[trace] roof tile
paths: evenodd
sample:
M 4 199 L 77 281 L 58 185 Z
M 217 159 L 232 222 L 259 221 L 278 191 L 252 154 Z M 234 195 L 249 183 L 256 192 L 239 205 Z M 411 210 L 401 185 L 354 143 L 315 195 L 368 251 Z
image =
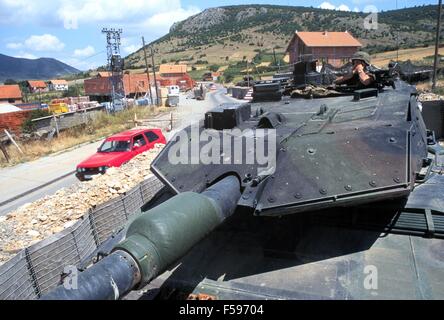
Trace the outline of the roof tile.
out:
M 179 73 L 179 74 L 186 73 L 187 71 L 187 65 L 171 65 L 163 64 L 161 65 L 159 70 L 160 74 L 164 74 Z
M 306 46 L 311 47 L 361 47 L 362 45 L 359 41 L 354 38 L 349 32 L 332 32 L 327 31 L 323 32 L 296 32 L 296 36 L 302 40 Z
M 50 82 L 54 85 L 68 85 L 68 82 L 66 80 L 60 79 L 62 80 L 51 80 Z
M 28 82 L 31 87 L 38 88 L 45 88 L 47 87 L 45 82 L 43 81 L 38 80 L 34 81 L 30 80 Z
M 20 99 L 22 98 L 22 94 L 19 85 L 3 85 L 1 86 L 0 87 L 0 99 L 14 99 L 12 98 Z

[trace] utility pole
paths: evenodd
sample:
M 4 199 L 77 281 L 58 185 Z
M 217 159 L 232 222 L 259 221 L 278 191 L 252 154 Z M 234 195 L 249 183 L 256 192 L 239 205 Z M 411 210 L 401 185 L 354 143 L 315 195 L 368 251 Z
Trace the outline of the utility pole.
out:
M 433 76 L 432 83 L 432 89 L 435 89 L 436 87 L 437 76 L 438 58 L 439 47 L 440 37 L 441 17 L 442 4 L 442 0 L 439 0 L 438 11 L 438 17 L 436 35 L 435 53 L 434 62 Z
M 273 48 L 274 62 L 275 67 L 277 65 L 277 61 L 276 57 L 275 48 Z
M 144 57 L 145 61 L 146 69 L 148 80 L 148 85 L 150 96 L 150 105 L 153 105 L 153 97 L 151 87 L 150 78 L 148 62 L 146 49 L 144 37 L 142 37 L 143 48 L 144 52 Z
M 152 65 L 154 78 L 156 94 L 156 105 L 158 106 L 160 105 L 159 94 L 157 83 L 157 81 L 155 67 L 156 69 L 155 64 L 153 48 L 151 45 L 151 51 Z
M 247 65 L 247 79 L 248 87 L 250 87 L 250 77 L 249 66 L 248 57 L 246 61 Z
M 398 27 L 397 34 L 396 45 L 397 51 L 397 55 L 396 62 L 399 63 L 399 29 Z M 398 0 L 396 0 L 396 10 L 398 10 Z

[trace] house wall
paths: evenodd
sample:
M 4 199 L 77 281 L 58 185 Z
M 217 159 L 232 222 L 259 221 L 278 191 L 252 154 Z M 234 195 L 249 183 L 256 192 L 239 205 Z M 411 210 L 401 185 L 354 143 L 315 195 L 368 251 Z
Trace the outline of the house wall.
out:
M 0 99 L 0 103 L 7 103 L 14 104 L 21 103 L 23 102 L 21 98 L 10 98 L 6 99 Z
M 98 97 L 111 95 L 112 91 L 111 79 L 108 77 L 104 78 L 98 78 L 88 79 L 84 81 L 85 94 L 89 96 L 96 96 Z M 124 91 L 126 96 L 137 93 L 141 94 L 145 94 L 148 89 L 148 78 L 146 74 L 134 74 L 132 75 L 124 75 L 123 80 Z M 150 79 L 152 84 L 154 83 L 153 79 Z
M 319 64 L 326 62 L 336 67 L 339 67 L 348 62 L 355 52 L 359 50 L 359 47 L 308 47 L 303 44 L 301 40 L 295 38 L 292 42 L 289 47 L 290 63 L 293 64 L 301 60 L 302 56 L 311 54 L 313 59 L 319 60 Z
M 164 77 L 182 77 L 186 74 L 184 73 L 162 73 L 161 76 Z
M 30 87 L 30 91 L 31 93 L 44 92 L 48 92 L 48 88 L 46 87 L 47 88 L 42 88 Z
M 84 81 L 84 84 L 85 94 L 89 96 L 104 96 L 111 95 L 112 90 L 111 81 L 109 78 L 94 78 L 92 79 L 88 79 Z
M 143 95 L 148 91 L 148 78 L 146 74 L 133 74 L 131 75 L 125 75 L 123 79 L 124 87 L 126 96 Z M 109 78 L 94 78 L 92 79 L 88 79 L 84 81 L 85 94 L 92 97 L 102 97 L 111 95 L 112 89 Z M 167 77 L 157 77 L 157 81 L 160 86 L 179 85 L 184 89 L 191 89 L 195 83 L 188 74 L 180 74 L 180 76 L 174 77 L 173 76 Z M 154 86 L 154 81 L 153 77 L 150 77 L 151 82 L 151 86 Z
M 298 55 L 299 50 L 298 39 L 295 37 L 293 37 L 288 48 L 289 52 L 290 59 L 290 63 L 293 64 L 297 62 L 298 61 L 299 53 Z
M 0 131 L 3 131 L 5 129 L 16 134 L 17 134 L 21 133 L 22 129 L 22 125 L 24 122 L 29 116 L 30 111 L 16 111 L 18 112 L 13 112 L 0 114 Z
M 339 67 L 343 65 L 348 62 L 355 52 L 358 51 L 358 47 L 316 47 L 312 49 L 314 59 L 318 59 L 320 63 L 326 62 L 336 67 Z
M 49 90 L 54 91 L 64 91 L 68 90 L 68 85 L 62 85 L 58 84 L 54 85 L 55 84 L 50 84 L 48 85 L 49 89 Z

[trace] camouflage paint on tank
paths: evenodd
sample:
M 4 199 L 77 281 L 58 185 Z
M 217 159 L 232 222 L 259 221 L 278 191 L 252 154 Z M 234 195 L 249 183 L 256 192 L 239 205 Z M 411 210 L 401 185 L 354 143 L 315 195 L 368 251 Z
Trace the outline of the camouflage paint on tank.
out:
M 238 205 L 252 208 L 257 215 L 281 215 L 313 210 L 334 206 L 347 206 L 393 198 L 406 197 L 413 190 L 416 174 L 421 169 L 423 159 L 427 157 L 427 135 L 425 126 L 417 104 L 415 88 L 400 81 L 396 81 L 396 88 L 385 88 L 376 96 L 355 101 L 353 96 L 315 99 L 291 99 L 287 97 L 278 102 L 256 103 L 252 104 L 251 118 L 237 126 L 241 130 L 249 128 L 256 130 L 265 117 L 269 126 L 277 130 L 277 162 L 275 172 L 254 182 L 258 165 L 234 164 L 215 165 L 189 164 L 170 164 L 167 157 L 168 151 L 175 143 L 188 143 L 188 141 L 177 142 L 174 138 L 152 164 L 152 170 L 163 182 L 178 193 L 189 191 L 199 192 L 228 173 L 234 173 L 242 180 L 243 194 Z M 213 136 L 222 136 L 221 131 L 208 130 Z M 199 127 L 200 131 L 204 130 L 203 121 Z

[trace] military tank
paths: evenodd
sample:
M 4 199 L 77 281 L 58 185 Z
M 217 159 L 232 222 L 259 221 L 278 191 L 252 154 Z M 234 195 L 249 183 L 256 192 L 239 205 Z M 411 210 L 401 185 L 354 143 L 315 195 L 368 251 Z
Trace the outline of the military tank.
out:
M 306 256 L 315 246 L 329 248 L 327 257 L 344 255 L 351 246 L 359 244 L 356 252 L 362 251 L 363 239 L 371 238 L 374 243 L 381 232 L 444 239 L 444 150 L 437 142 L 433 132 L 428 131 L 422 117 L 415 88 L 396 78 L 390 69 L 377 71 L 377 80 L 372 87 L 361 89 L 346 87 L 316 91 L 311 86 L 320 84 L 322 75 L 311 70 L 312 62 L 296 68 L 306 73 L 297 74 L 291 84 L 283 87 L 280 81 L 256 83 L 254 88 L 261 103 L 224 104 L 206 113 L 205 119 L 177 133 L 153 162 L 150 168 L 166 187 L 144 208 L 144 212 L 124 229 L 121 241 L 113 246 L 108 255 L 78 275 L 78 290 L 67 290 L 62 285 L 42 299 L 116 299 L 124 297 L 132 290 L 143 288 L 185 256 L 195 256 L 184 260 L 185 270 L 179 283 L 191 275 L 191 268 L 202 275 L 203 266 L 215 265 L 204 261 L 215 249 L 219 256 L 230 256 L 230 250 L 220 249 L 225 240 L 217 239 L 203 245 L 202 240 L 216 228 L 240 228 L 256 236 L 264 231 L 273 240 L 271 252 L 290 246 L 296 235 L 304 234 L 305 259 L 299 256 L 295 265 L 311 262 Z M 280 270 L 281 280 L 264 276 L 252 290 L 251 283 L 243 282 L 222 289 L 212 282 L 210 291 L 222 298 L 244 298 L 241 293 L 250 288 L 249 298 L 315 298 L 320 297 L 307 291 L 304 277 L 288 281 L 299 272 L 288 274 Z M 224 275 L 247 256 L 251 262 L 264 261 L 251 258 L 257 247 L 250 244 L 249 248 L 225 265 Z M 442 241 L 421 243 L 425 248 L 430 244 L 433 254 L 423 258 L 425 262 L 444 263 L 435 246 L 442 248 Z M 347 288 L 345 293 L 335 282 L 331 298 L 363 297 L 351 288 Z M 266 274 L 256 264 L 247 267 L 253 275 Z M 309 287 L 316 288 L 328 280 L 315 278 Z M 318 226 L 334 224 L 334 231 L 319 231 Z M 273 295 L 263 288 L 278 282 Z M 338 226 L 344 224 L 354 232 L 338 231 Z M 430 273 L 430 282 L 441 273 Z M 304 289 L 294 290 L 297 283 L 303 284 Z M 300 97 L 301 89 L 312 92 Z M 272 101 L 263 101 L 268 91 Z M 193 284 L 203 290 L 204 286 L 198 285 L 203 278 Z M 324 254 L 316 259 L 329 261 Z M 365 230 L 376 230 L 376 234 L 367 234 Z M 277 92 L 283 98 L 276 101 Z M 382 215 L 374 211 L 390 212 Z M 241 240 L 233 248 L 241 247 Z M 260 142 L 263 148 L 257 152 Z M 294 248 L 286 251 L 295 253 Z

